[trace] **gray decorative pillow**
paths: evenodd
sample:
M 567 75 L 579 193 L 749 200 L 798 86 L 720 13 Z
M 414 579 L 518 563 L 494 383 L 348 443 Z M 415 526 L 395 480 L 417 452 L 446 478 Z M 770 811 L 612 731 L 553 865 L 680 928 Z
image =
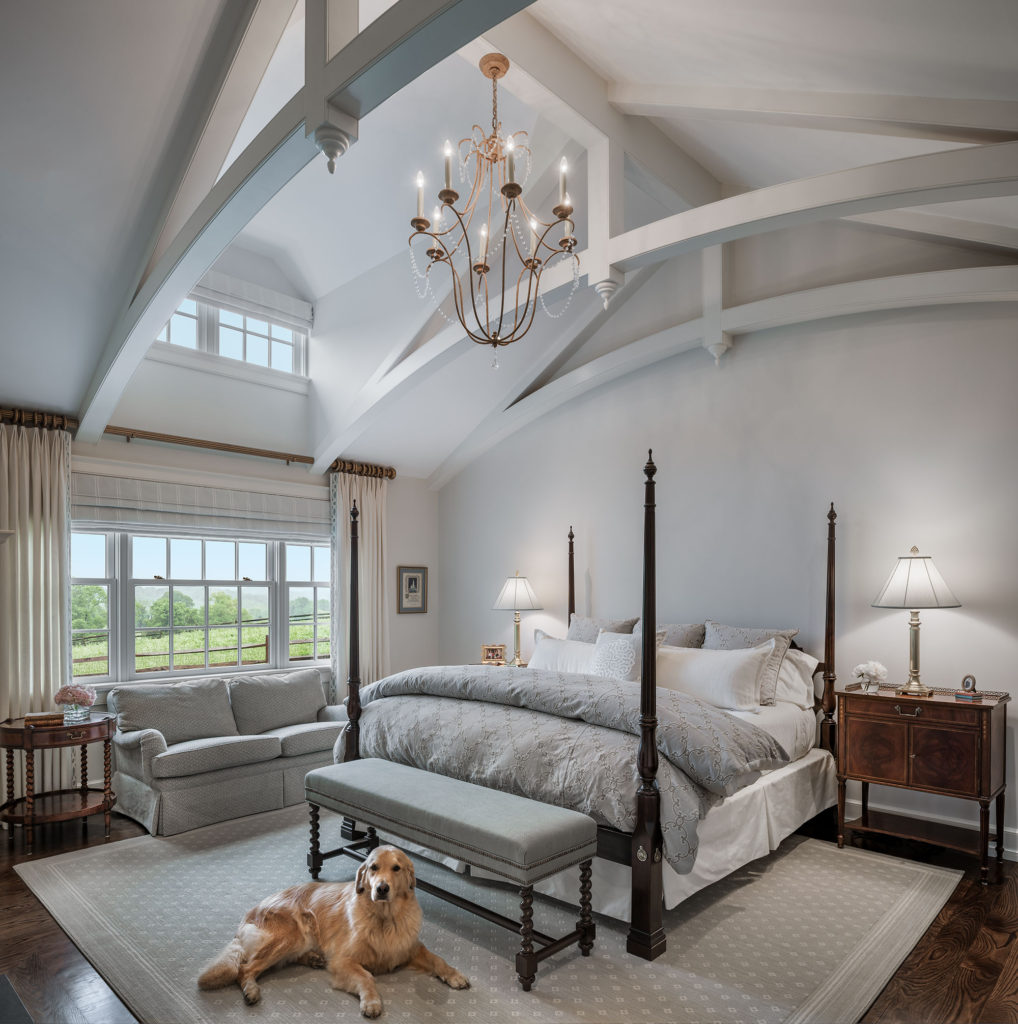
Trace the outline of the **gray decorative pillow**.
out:
M 635 649 L 630 639 L 624 638 L 598 643 L 595 647 L 590 673 L 597 676 L 634 682 L 638 679 L 639 668 Z
M 631 634 L 637 618 L 622 620 L 607 620 L 582 617 L 573 612 L 566 638 L 568 640 L 576 640 L 594 644 L 600 631 L 616 633 Z
M 774 705 L 776 696 L 778 676 L 783 658 L 793 639 L 798 633 L 799 629 L 778 629 L 728 626 L 708 619 L 705 625 L 704 649 L 733 650 L 753 647 L 773 638 L 776 646 L 760 678 L 760 704 L 765 705 Z
M 234 677 L 230 682 L 230 698 L 237 726 L 241 734 L 251 735 L 286 726 L 317 721 L 317 712 L 327 704 L 319 672 L 313 668 L 280 674 L 253 674 Z
M 667 624 L 658 626 L 658 632 L 663 630 L 665 636 L 664 645 L 674 647 L 700 648 L 704 646 L 705 628 L 704 623 L 693 623 L 689 624 Z M 633 632 L 634 637 L 639 637 L 642 633 L 642 624 L 639 620 L 634 627 Z
M 124 732 L 146 729 L 158 729 L 168 745 L 184 741 L 223 736 L 238 736 L 238 730 L 231 709 L 227 683 L 223 678 L 160 684 L 146 684 L 118 687 L 108 692 L 107 704 L 118 716 L 118 728 Z

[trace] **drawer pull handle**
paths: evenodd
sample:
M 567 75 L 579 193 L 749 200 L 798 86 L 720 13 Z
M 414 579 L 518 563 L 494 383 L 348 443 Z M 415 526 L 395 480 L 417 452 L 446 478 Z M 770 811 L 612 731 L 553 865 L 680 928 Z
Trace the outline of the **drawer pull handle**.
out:
M 85 730 L 77 730 L 75 731 L 68 731 L 66 735 L 69 740 L 83 739 L 85 736 Z
M 898 714 L 903 717 L 912 717 L 916 718 L 920 717 L 922 709 L 921 707 L 916 707 L 913 712 L 906 712 L 902 711 L 901 706 L 895 703 L 894 707 Z

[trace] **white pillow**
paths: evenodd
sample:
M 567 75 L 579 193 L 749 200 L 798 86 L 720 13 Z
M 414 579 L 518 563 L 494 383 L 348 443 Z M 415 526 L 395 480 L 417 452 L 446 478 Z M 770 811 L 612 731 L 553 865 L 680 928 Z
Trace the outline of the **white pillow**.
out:
M 776 701 L 794 704 L 804 710 L 812 710 L 815 694 L 813 673 L 819 663 L 817 659 L 803 651 L 795 649 L 789 649 L 783 658 L 777 680 Z
M 545 669 L 562 672 L 587 673 L 592 672 L 591 664 L 594 656 L 595 644 L 577 641 L 561 640 L 545 636 L 538 641 L 527 667 Z
M 773 638 L 753 648 L 730 650 L 684 648 L 664 646 L 659 649 L 657 660 L 657 686 L 678 691 L 703 700 L 719 708 L 743 711 L 760 711 L 760 679 L 776 647 Z
M 592 675 L 634 682 L 639 678 L 640 667 L 631 637 L 625 636 L 621 639 L 610 639 L 610 634 L 602 632 L 593 648 L 595 653 L 589 671 Z M 602 641 L 602 637 L 609 638 Z

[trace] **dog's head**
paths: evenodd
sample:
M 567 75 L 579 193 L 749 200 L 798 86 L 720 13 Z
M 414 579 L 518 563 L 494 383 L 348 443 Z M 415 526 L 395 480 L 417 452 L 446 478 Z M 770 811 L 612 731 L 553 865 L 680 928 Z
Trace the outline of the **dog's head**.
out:
M 358 869 L 356 876 L 356 891 L 359 895 L 370 891 L 370 899 L 375 902 L 388 902 L 406 898 L 413 894 L 415 886 L 415 874 L 414 867 L 409 857 L 402 851 L 392 846 L 382 846 L 375 849 Z

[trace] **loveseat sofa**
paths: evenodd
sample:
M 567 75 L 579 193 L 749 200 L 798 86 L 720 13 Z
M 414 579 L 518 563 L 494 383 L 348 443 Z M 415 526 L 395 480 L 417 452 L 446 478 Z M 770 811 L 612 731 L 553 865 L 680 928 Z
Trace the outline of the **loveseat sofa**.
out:
M 303 802 L 305 773 L 332 762 L 332 748 L 348 721 L 344 706 L 328 706 L 321 677 L 314 668 L 276 674 L 246 674 L 230 677 L 114 687 L 106 695 L 108 709 L 118 715 L 118 729 L 113 740 L 115 763 L 113 787 L 118 799 L 116 810 L 142 823 L 154 835 L 172 835 L 215 822 Z

